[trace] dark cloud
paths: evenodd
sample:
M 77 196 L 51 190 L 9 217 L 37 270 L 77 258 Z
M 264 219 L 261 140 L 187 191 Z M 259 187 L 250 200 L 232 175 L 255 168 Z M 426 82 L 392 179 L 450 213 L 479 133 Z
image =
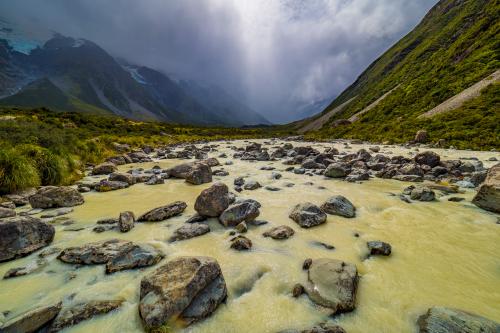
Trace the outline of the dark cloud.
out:
M 0 15 L 35 29 L 42 27 L 71 36 L 87 38 L 99 44 L 114 55 L 159 69 L 179 77 L 215 83 L 241 98 L 248 104 L 274 121 L 288 121 L 297 102 L 311 102 L 335 96 L 351 83 L 369 63 L 414 27 L 437 0 L 318 0 L 312 1 L 290 0 L 84 0 L 18 0 L 0 2 Z

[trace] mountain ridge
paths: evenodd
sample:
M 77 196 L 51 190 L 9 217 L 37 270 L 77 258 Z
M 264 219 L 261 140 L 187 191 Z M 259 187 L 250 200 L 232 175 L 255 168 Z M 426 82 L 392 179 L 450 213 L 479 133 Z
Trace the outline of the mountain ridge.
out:
M 148 67 L 137 65 L 126 65 L 106 52 L 103 48 L 89 40 L 72 38 L 57 34 L 40 46 L 35 48 L 28 54 L 22 54 L 10 47 L 7 40 L 0 40 L 0 75 L 4 84 L 0 86 L 0 104 L 5 105 L 16 102 L 20 106 L 45 106 L 62 111 L 66 110 L 84 112 L 109 113 L 137 120 L 155 120 L 185 124 L 234 126 L 253 125 L 261 123 L 270 124 L 266 119 L 246 106 L 241 113 L 241 104 L 235 99 L 224 106 L 227 117 L 221 117 L 217 110 L 205 106 L 206 101 L 192 96 L 166 75 Z M 54 100 L 43 96 L 43 90 L 36 91 L 37 86 L 51 90 L 58 99 Z M 146 77 L 152 82 L 142 81 L 138 77 Z M 62 104 L 62 93 L 68 101 Z M 56 93 L 51 84 L 61 90 Z
M 299 129 L 321 117 L 348 100 L 354 98 L 343 110 L 332 117 L 317 131 L 308 133 L 310 137 L 325 138 L 356 138 L 365 140 L 402 142 L 412 140 L 417 129 L 425 129 L 430 132 L 432 140 L 444 139 L 450 142 L 464 140 L 474 140 L 498 146 L 500 129 L 493 124 L 500 122 L 497 110 L 500 106 L 494 92 L 498 90 L 497 84 L 485 90 L 483 96 L 446 116 L 428 120 L 418 119 L 421 115 L 487 77 L 500 68 L 500 44 L 497 37 L 500 33 L 500 6 L 497 1 L 485 0 L 441 0 L 433 7 L 415 28 L 380 56 L 361 73 L 357 79 L 326 107 L 323 112 L 305 120 L 291 124 L 294 128 Z M 489 124 L 479 126 L 475 129 L 455 121 L 452 117 L 463 117 L 487 119 Z M 352 122 L 347 120 L 371 105 L 387 93 L 387 95 L 375 105 Z M 476 110 L 471 112 L 472 104 Z M 469 113 L 464 112 L 468 107 Z

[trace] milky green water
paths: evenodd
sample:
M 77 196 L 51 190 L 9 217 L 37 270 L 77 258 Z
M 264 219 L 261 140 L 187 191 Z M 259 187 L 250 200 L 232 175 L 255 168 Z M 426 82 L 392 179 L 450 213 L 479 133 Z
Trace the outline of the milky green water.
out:
M 263 189 L 242 192 L 239 196 L 255 199 L 262 203 L 260 219 L 270 221 L 268 225 L 250 228 L 246 236 L 253 241 L 253 249 L 247 253 L 230 250 L 228 232 L 215 220 L 208 221 L 212 231 L 203 236 L 176 243 L 167 242 L 173 231 L 195 212 L 193 208 L 196 195 L 211 184 L 195 186 L 180 180 L 167 180 L 164 185 L 147 186 L 140 184 L 114 192 L 84 194 L 86 203 L 67 215 L 85 230 L 64 232 L 65 226 L 56 224 L 56 236 L 52 245 L 63 248 L 111 238 L 116 238 L 151 244 L 163 250 L 167 256 L 163 262 L 180 255 L 202 255 L 215 257 L 221 266 L 229 291 L 227 303 L 220 306 L 211 317 L 186 329 L 173 329 L 173 332 L 275 332 L 289 328 L 306 328 L 326 320 L 334 321 L 351 333 L 382 332 L 415 332 L 415 319 L 429 307 L 437 305 L 464 309 L 500 322 L 500 225 L 496 224 L 498 216 L 479 209 L 470 203 L 474 189 L 458 195 L 467 199 L 458 203 L 446 201 L 449 196 L 440 196 L 437 202 L 408 204 L 388 193 L 400 193 L 409 183 L 378 179 L 357 184 L 315 176 L 311 177 L 282 171 L 283 179 L 270 180 L 271 171 L 260 171 L 260 166 L 271 165 L 281 171 L 287 167 L 278 162 L 251 162 L 234 160 L 234 165 L 224 167 L 231 175 L 215 178 L 226 183 L 231 189 L 234 178 L 245 175 L 263 184 L 281 187 L 281 192 L 271 192 Z M 120 310 L 76 325 L 64 332 L 142 332 L 143 328 L 138 313 L 140 278 L 163 263 L 143 270 L 134 270 L 105 275 L 103 266 L 88 266 L 77 268 L 53 259 L 42 271 L 26 276 L 0 281 L 0 311 L 11 311 L 12 316 L 38 306 L 62 300 L 68 304 L 95 299 L 126 299 Z M 301 268 L 304 258 L 336 258 L 355 263 L 361 275 L 355 311 L 329 319 L 328 313 L 317 307 L 305 297 L 295 299 L 290 295 L 293 284 L 307 280 Z M 301 229 L 287 217 L 291 207 L 300 202 L 309 201 L 319 205 L 330 196 L 340 193 L 351 200 L 357 208 L 357 216 L 353 220 L 329 215 L 326 224 L 310 229 Z M 92 231 L 97 219 L 117 216 L 121 211 L 130 210 L 138 215 L 150 209 L 177 200 L 187 201 L 188 207 L 183 215 L 163 222 L 138 224 L 127 234 L 111 231 L 98 234 Z M 381 240 L 392 244 L 393 252 L 390 257 L 376 257 L 366 260 L 366 241 Z M 268 228 L 282 224 L 292 227 L 296 232 L 292 238 L 281 242 L 261 236 Z M 485 161 L 496 153 L 435 150 L 445 159 L 476 156 Z M 22 266 L 36 259 L 36 254 L 0 265 L 0 276 L 11 268 Z M 164 168 L 184 162 L 177 159 L 139 165 L 145 169 L 157 164 Z M 390 146 L 381 151 L 408 155 L 410 150 Z M 315 240 L 334 245 L 333 251 L 314 245 Z M 232 153 L 223 142 L 213 157 L 224 151 L 231 157 Z M 314 144 L 321 150 L 330 144 Z M 290 188 L 283 186 L 289 182 L 296 184 Z M 363 146 L 353 145 L 353 152 Z M 125 171 L 132 166 L 121 166 Z

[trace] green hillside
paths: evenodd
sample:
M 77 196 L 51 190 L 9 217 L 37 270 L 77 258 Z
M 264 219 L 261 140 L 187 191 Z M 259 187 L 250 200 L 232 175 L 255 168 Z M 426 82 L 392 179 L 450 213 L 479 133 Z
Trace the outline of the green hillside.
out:
M 309 133 L 308 136 L 318 138 L 356 138 L 375 141 L 384 141 L 403 142 L 411 140 L 417 130 L 423 128 L 429 130 L 431 140 L 446 139 L 448 143 L 464 148 L 486 149 L 500 146 L 500 105 L 498 97 L 499 88 L 497 84 L 484 89 L 481 96 L 469 101 L 459 109 L 427 119 L 417 119 L 417 117 L 457 94 L 500 69 L 500 2 L 496 0 L 442 0 L 430 10 L 419 25 L 368 67 L 353 84 L 349 87 L 325 109 L 324 114 L 350 99 L 355 97 L 340 113 L 334 116 L 318 131 Z M 358 120 L 349 125 L 332 126 L 336 120 L 349 118 L 362 110 L 391 90 L 390 94 L 367 112 L 361 115 Z

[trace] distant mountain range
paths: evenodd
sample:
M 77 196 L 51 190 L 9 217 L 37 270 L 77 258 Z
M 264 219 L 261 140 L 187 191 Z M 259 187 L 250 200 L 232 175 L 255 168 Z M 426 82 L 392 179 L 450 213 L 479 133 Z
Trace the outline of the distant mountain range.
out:
M 174 81 L 162 72 L 115 58 L 93 42 L 83 39 L 76 39 L 56 34 L 51 39 L 29 51 L 19 51 L 12 40 L 0 39 L 0 105 L 35 107 L 43 106 L 59 111 L 90 112 L 104 114 L 112 114 L 138 120 L 155 120 L 187 124 L 236 126 L 266 124 L 270 124 L 267 119 L 238 100 L 219 87 L 190 81 Z M 9 29 L 4 27 L 2 31 L 4 36 L 9 34 Z

